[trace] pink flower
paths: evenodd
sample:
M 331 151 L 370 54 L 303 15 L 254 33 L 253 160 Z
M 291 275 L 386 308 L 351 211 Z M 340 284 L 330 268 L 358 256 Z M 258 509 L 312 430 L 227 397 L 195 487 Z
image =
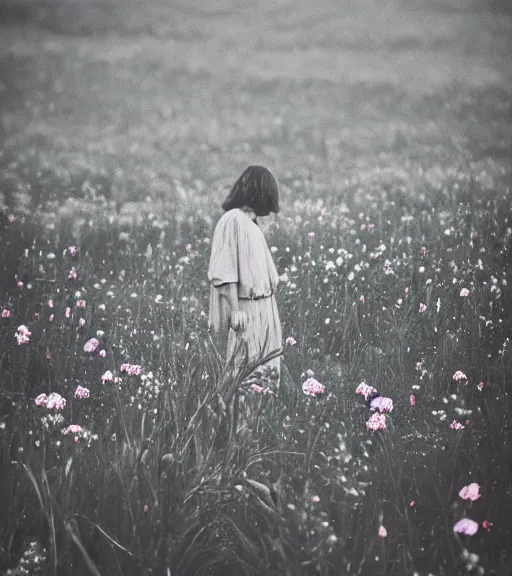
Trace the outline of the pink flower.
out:
M 427 306 L 424 303 L 420 303 L 419 309 L 419 313 L 422 314 L 427 310 Z
M 46 394 L 44 393 L 43 393 L 36 397 L 35 402 L 36 406 L 45 406 L 47 405 L 47 401 L 48 399 Z
M 77 278 L 77 272 L 75 267 L 72 267 L 72 268 L 69 273 L 68 278 L 73 280 Z
M 455 372 L 452 378 L 456 381 L 463 380 L 467 380 L 467 376 L 464 373 L 459 370 Z
M 54 306 L 53 300 L 51 299 L 49 300 L 48 301 L 48 307 L 53 308 Z
M 98 348 L 100 344 L 99 340 L 95 338 L 90 338 L 85 344 L 83 348 L 85 352 L 90 353 L 94 353 Z
M 5 319 L 5 318 L 9 318 L 11 316 L 11 312 L 9 310 L 5 309 L 3 309 L 2 312 L 1 317 Z
M 66 318 L 69 318 L 71 315 L 71 308 L 69 307 L 67 307 L 65 313 Z
M 462 430 L 466 427 L 455 420 L 452 420 L 454 421 L 450 424 L 450 428 L 454 430 Z
M 389 412 L 393 411 L 393 400 L 390 398 L 379 396 L 370 401 L 370 406 L 371 410 L 377 410 L 382 413 Z
M 46 406 L 48 409 L 52 409 L 61 410 L 66 406 L 66 401 L 60 394 L 53 392 L 48 396 Z
M 364 295 L 361 295 L 359 299 L 360 303 L 364 303 L 365 302 L 365 298 Z
M 371 223 L 370 222 L 367 226 L 368 231 L 373 231 L 375 227 L 375 224 Z
M 193 245 L 189 243 L 189 244 L 186 245 L 186 250 L 187 252 L 191 252 L 193 248 L 192 246 Z
M 139 365 L 132 365 L 128 363 L 125 363 L 121 365 L 120 370 L 121 372 L 125 372 L 130 376 L 135 376 L 140 374 L 141 372 L 141 366 Z
M 478 238 L 478 234 L 475 232 L 471 232 L 471 235 L 470 236 L 472 240 L 474 240 Z
M 412 500 L 409 505 L 410 507 L 414 507 L 416 504 L 417 503 L 413 500 Z
M 422 247 L 420 251 L 422 257 L 425 257 L 426 255 L 426 251 L 427 253 L 426 247 Z
M 472 501 L 472 502 L 480 498 L 481 495 L 479 493 L 480 486 L 476 483 L 472 483 L 467 486 L 465 486 L 460 490 L 459 495 L 462 499 L 466 500 L 468 499 Z
M 31 333 L 26 326 L 22 325 L 20 325 L 17 330 L 15 337 L 17 340 L 19 345 L 26 344 L 30 343 L 30 339 Z
M 252 384 L 250 387 L 251 390 L 257 393 L 260 393 L 264 391 L 264 388 L 256 384 Z
M 144 505 L 144 513 L 147 513 L 149 511 L 149 507 L 146 503 L 146 505 Z
M 455 532 L 470 535 L 474 535 L 478 530 L 478 523 L 470 519 L 464 518 L 457 522 L 453 528 Z
M 477 389 L 480 391 L 482 391 L 485 385 L 485 383 L 484 382 L 480 382 L 477 386 Z
M 468 297 L 470 293 L 468 289 L 466 288 L 462 288 L 460 292 L 460 296 L 463 297 Z
M 18 281 L 17 283 L 17 287 L 20 288 L 22 288 L 24 284 L 22 281 Z
M 311 239 L 313 239 L 315 237 L 315 233 L 313 232 L 309 232 L 308 234 L 308 238 Z
M 78 251 L 78 248 L 75 246 L 69 246 L 67 250 L 69 255 L 75 257 Z
M 74 424 L 72 424 L 62 430 L 62 434 L 67 435 L 65 434 L 71 433 L 75 434 L 83 432 L 82 431 L 82 427 L 78 425 Z
M 411 406 L 415 406 L 416 402 L 416 396 L 413 394 L 411 394 L 409 399 L 410 403 Z
M 296 340 L 292 337 L 288 337 L 287 339 L 286 337 L 285 344 L 291 346 L 292 346 L 296 344 Z
M 381 538 L 383 538 L 387 537 L 387 531 L 385 527 L 381 525 L 379 528 L 378 532 L 378 536 Z
M 319 382 L 313 378 L 309 378 L 302 384 L 302 390 L 305 395 L 313 397 L 314 396 L 322 395 L 325 391 L 325 387 Z
M 106 356 L 106 352 L 103 348 L 101 351 L 100 349 L 99 355 L 101 358 L 105 358 Z
M 75 398 L 79 399 L 83 399 L 91 397 L 90 396 L 90 390 L 80 385 L 76 388 L 75 394 Z
M 367 225 L 363 223 L 360 227 L 361 232 L 362 231 L 365 231 L 367 229 Z
M 15 220 L 16 219 L 14 215 L 10 214 L 8 217 L 8 219 L 9 223 L 13 223 Z
M 79 327 L 83 327 L 84 326 L 86 322 L 84 318 L 80 318 L 78 323 Z
M 107 371 L 102 375 L 101 379 L 103 383 L 108 382 L 112 382 L 113 380 L 113 375 L 111 371 Z
M 489 532 L 490 532 L 491 528 L 493 527 L 493 523 L 490 522 L 486 520 L 485 519 L 482 523 L 482 527 Z
M 82 309 L 86 307 L 86 301 L 81 299 L 76 301 L 76 307 Z
M 366 429 L 376 431 L 382 430 L 386 430 L 386 415 L 378 412 L 375 412 L 366 423 Z
M 377 391 L 374 387 L 367 385 L 363 380 L 357 387 L 355 393 L 363 395 L 365 398 L 366 401 L 370 395 L 373 393 L 376 393 Z
M 320 501 L 320 497 L 317 495 L 315 495 L 311 497 L 311 501 L 315 503 L 321 502 Z
M 49 318 L 49 321 L 52 322 L 54 321 L 55 315 L 53 314 L 51 314 Z

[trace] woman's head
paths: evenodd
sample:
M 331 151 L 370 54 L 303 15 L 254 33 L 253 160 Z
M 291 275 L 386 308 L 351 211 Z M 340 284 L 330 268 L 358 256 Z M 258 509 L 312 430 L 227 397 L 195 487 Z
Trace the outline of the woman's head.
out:
M 236 181 L 222 206 L 225 211 L 246 206 L 252 208 L 257 216 L 266 216 L 272 212 L 277 213 L 280 211 L 278 186 L 274 177 L 267 168 L 260 166 L 249 166 Z

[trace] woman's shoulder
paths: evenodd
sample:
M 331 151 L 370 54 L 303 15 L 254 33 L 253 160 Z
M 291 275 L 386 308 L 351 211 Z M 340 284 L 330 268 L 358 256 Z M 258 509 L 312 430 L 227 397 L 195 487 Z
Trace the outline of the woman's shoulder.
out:
M 237 221 L 239 221 L 241 213 L 241 211 L 237 208 L 226 211 L 223 215 L 222 215 L 218 222 L 217 226 L 221 225 L 225 225 L 232 222 Z

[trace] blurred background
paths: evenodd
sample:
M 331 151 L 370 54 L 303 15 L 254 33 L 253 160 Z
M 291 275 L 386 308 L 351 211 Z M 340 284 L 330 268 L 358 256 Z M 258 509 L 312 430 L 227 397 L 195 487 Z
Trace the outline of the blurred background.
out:
M 512 3 L 507 0 L 270 0 L 0 0 L 0 180 L 4 204 L 14 203 L 13 192 L 29 189 L 34 203 L 43 198 L 81 195 L 85 180 L 108 197 L 123 201 L 146 197 L 179 197 L 181 188 L 193 185 L 196 191 L 230 184 L 248 163 L 264 163 L 285 183 L 304 173 L 316 183 L 307 193 L 328 189 L 334 192 L 377 167 L 394 171 L 392 179 L 413 186 L 413 174 L 476 162 L 508 162 L 511 156 Z

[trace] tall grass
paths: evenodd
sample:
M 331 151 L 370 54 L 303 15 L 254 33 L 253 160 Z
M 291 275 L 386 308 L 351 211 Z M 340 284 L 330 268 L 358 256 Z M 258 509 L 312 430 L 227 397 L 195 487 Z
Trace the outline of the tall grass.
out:
M 87 185 L 82 200 L 41 204 L 33 213 L 15 202 L 13 223 L 2 215 L 0 265 L 3 272 L 0 306 L 12 314 L 0 320 L 2 444 L 0 566 L 11 574 L 177 574 L 181 576 L 209 574 L 436 574 L 505 573 L 512 562 L 510 532 L 511 494 L 508 481 L 510 450 L 510 248 L 510 191 L 501 175 L 493 174 L 492 186 L 470 170 L 411 194 L 373 185 L 369 191 L 349 190 L 320 202 L 294 201 L 285 185 L 283 215 L 265 230 L 282 278 L 279 301 L 285 335 L 297 341 L 284 349 L 282 381 L 278 394 L 255 392 L 243 382 L 245 374 L 223 369 L 223 358 L 207 332 L 209 239 L 215 222 L 207 196 L 196 198 L 194 206 L 147 201 L 119 208 Z M 362 379 L 395 402 L 386 431 L 370 432 L 364 426 L 371 412 L 354 390 Z M 36 395 L 58 391 L 68 402 L 61 414 L 34 404 Z M 324 396 L 310 399 L 301 392 L 301 382 L 311 374 L 327 387 Z M 452 525 L 465 515 L 481 523 L 476 536 L 456 536 Z M 461 488 L 472 481 L 480 483 L 482 497 L 469 505 L 457 495 Z M 96 335 L 106 356 L 85 354 L 83 344 Z M 32 332 L 30 344 L 18 345 L 13 335 L 22 323 Z M 127 376 L 119 367 L 125 362 L 142 365 L 141 376 Z M 83 427 L 76 440 L 61 430 L 72 423 Z M 91 389 L 89 399 L 73 398 L 77 384 Z M 456 369 L 467 374 L 468 384 L 451 380 Z M 108 369 L 121 380 L 102 383 L 102 376 Z M 449 429 L 453 419 L 468 423 L 462 431 Z M 378 526 L 385 525 L 388 537 L 379 539 Z M 73 244 L 80 249 L 74 258 L 66 249 Z M 484 519 L 494 524 L 489 532 L 481 526 Z M 264 373 L 254 381 L 269 385 Z M 459 296 L 463 286 L 469 289 L 470 297 Z M 73 265 L 79 277 L 67 278 Z M 85 308 L 75 307 L 78 299 L 86 300 Z

